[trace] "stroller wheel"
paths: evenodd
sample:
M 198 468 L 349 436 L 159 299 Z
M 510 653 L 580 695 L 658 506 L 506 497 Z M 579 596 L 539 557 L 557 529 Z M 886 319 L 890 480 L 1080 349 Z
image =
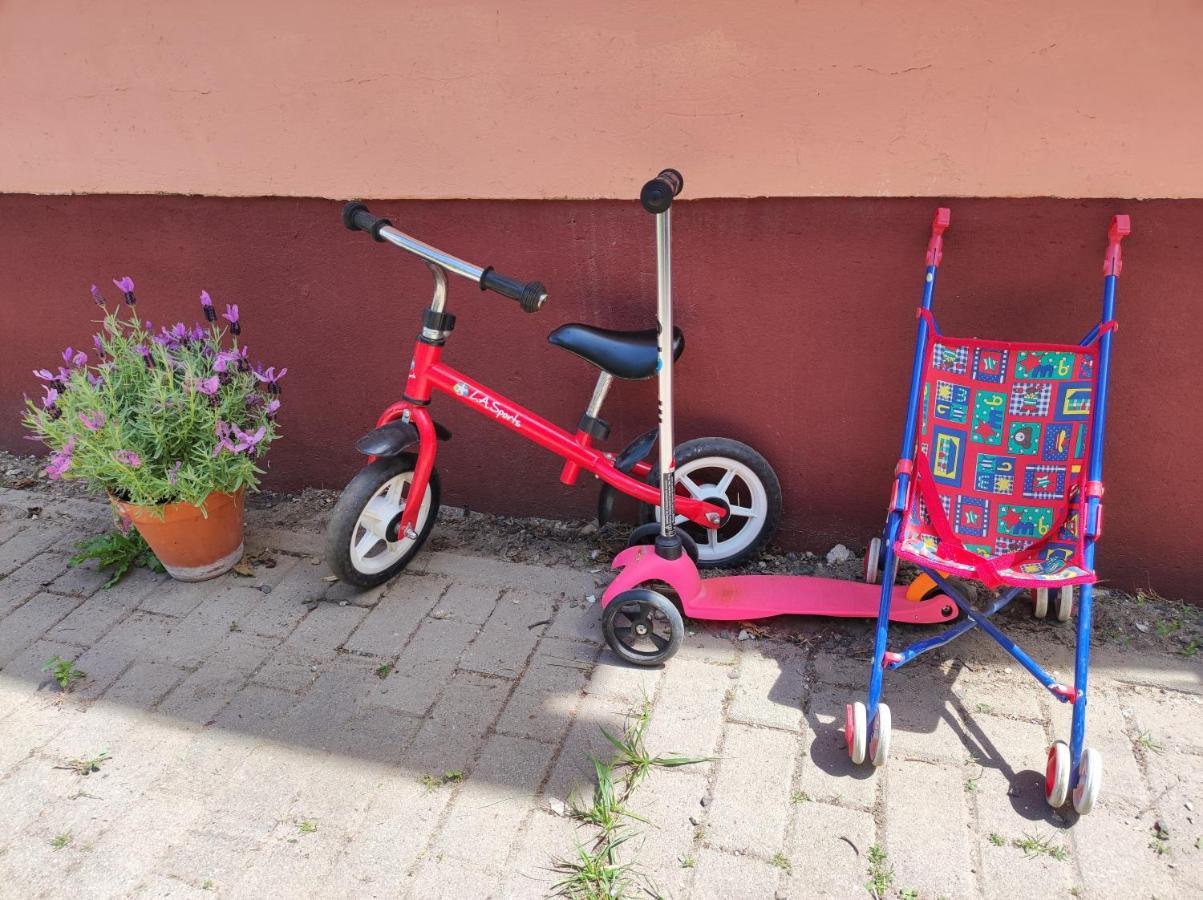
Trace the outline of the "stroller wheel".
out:
M 875 767 L 879 767 L 885 764 L 888 758 L 891 738 L 891 716 L 889 706 L 880 702 L 871 728 L 868 746 L 868 755 L 870 760 Z
M 1048 592 L 1048 588 L 1038 588 L 1033 591 L 1032 595 L 1034 603 L 1034 617 L 1038 619 L 1043 619 L 1047 617 L 1049 603 Z
M 1102 763 L 1101 754 L 1093 749 L 1087 749 L 1083 752 L 1078 771 L 1078 782 L 1073 791 L 1073 803 L 1075 811 L 1080 815 L 1087 815 L 1093 808 L 1102 785 Z
M 1073 608 L 1074 592 L 1074 585 L 1062 586 L 1058 591 L 1056 602 L 1056 618 L 1058 622 L 1067 622 L 1071 617 Z
M 879 565 L 881 545 L 881 539 L 878 537 L 873 537 L 869 543 L 865 555 L 864 581 L 868 584 L 873 584 L 878 583 L 879 573 Z
M 656 666 L 674 656 L 684 637 L 683 618 L 675 605 L 660 593 L 641 588 L 622 592 L 608 604 L 603 613 L 603 631 L 608 644 L 617 655 L 629 663 L 640 666 Z
M 1057 809 L 1064 805 L 1069 795 L 1070 759 L 1069 747 L 1062 741 L 1057 741 L 1050 747 L 1047 755 L 1046 766 L 1045 798 L 1050 807 Z
M 854 764 L 859 765 L 863 763 L 866 756 L 867 718 L 865 706 L 861 701 L 846 705 L 845 738 L 850 758 Z

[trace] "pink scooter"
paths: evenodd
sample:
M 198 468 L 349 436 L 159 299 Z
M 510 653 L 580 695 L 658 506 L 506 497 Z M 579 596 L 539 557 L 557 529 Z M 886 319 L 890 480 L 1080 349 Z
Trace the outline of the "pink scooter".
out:
M 661 412 L 659 424 L 660 526 L 653 545 L 630 546 L 615 557 L 613 568 L 622 570 L 602 595 L 603 629 L 608 645 L 624 660 L 637 665 L 654 667 L 675 654 L 684 637 L 683 615 L 700 620 L 749 620 L 781 615 L 877 618 L 882 589 L 876 584 L 806 576 L 772 575 L 728 576 L 702 579 L 688 543 L 677 528 L 675 462 L 673 456 L 672 320 L 670 207 L 682 184 L 680 174 L 670 168 L 643 186 L 641 204 L 656 217 L 658 312 L 658 388 Z M 935 624 L 956 618 L 956 605 L 940 593 L 909 601 L 906 586 L 896 586 L 890 607 L 890 620 L 915 624 Z M 667 585 L 679 598 L 680 608 L 664 595 L 647 585 Z M 698 485 L 703 496 L 718 486 Z

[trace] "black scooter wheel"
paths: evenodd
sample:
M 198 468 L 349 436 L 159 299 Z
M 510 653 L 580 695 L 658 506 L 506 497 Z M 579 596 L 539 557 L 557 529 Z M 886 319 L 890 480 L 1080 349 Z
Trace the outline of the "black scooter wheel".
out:
M 603 630 L 608 645 L 623 660 L 634 665 L 646 667 L 657 666 L 673 656 L 682 643 L 684 635 L 683 617 L 677 607 L 663 595 L 648 589 L 641 588 L 622 592 L 605 607 L 602 620 Z

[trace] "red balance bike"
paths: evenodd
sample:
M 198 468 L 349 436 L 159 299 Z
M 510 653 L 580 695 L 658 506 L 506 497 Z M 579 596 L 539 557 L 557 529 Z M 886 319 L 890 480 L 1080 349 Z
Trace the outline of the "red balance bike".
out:
M 439 481 L 435 466 L 437 443 L 451 435 L 433 419 L 429 408 L 434 392 L 441 392 L 565 460 L 560 481 L 572 486 L 583 469 L 603 482 L 598 504 L 599 525 L 607 523 L 617 490 L 641 502 L 645 524 L 631 533 L 631 545 L 651 542 L 660 531 L 653 509 L 661 505 L 657 474 L 648 458 L 659 432 L 652 429 L 615 454 L 594 446 L 608 437 L 609 427 L 599 412 L 614 379 L 641 380 L 655 376 L 658 366 L 657 331 L 616 331 L 569 323 L 554 330 L 547 339 L 599 368 L 597 385 L 574 434 L 562 429 L 446 364 L 441 358 L 456 318 L 445 310 L 448 271 L 519 303 L 527 314 L 540 310 L 548 297 L 541 282 L 523 283 L 442 252 L 394 228 L 389 220 L 375 217 L 363 203 L 349 203 L 343 210 L 343 224 L 423 258 L 434 278 L 433 298 L 423 318 L 403 396 L 382 411 L 375 428 L 355 444 L 370 460 L 345 489 L 333 513 L 327 535 L 327 557 L 334 573 L 350 584 L 365 588 L 381 584 L 401 571 L 419 550 L 433 527 L 439 505 Z M 699 438 L 678 446 L 661 470 L 675 471 L 686 495 L 678 498 L 676 523 L 691 557 L 701 566 L 731 566 L 757 553 L 770 539 L 781 516 L 780 482 L 766 460 L 749 446 L 726 438 Z M 672 329 L 672 355 L 679 358 L 685 344 L 682 332 Z M 680 176 L 675 172 L 664 175 L 680 190 Z
M 687 520 L 683 505 L 693 492 L 688 478 L 673 477 L 674 458 L 662 450 L 658 470 L 667 473 L 661 482 L 659 528 L 651 545 L 630 546 L 612 561 L 619 573 L 602 594 L 602 626 L 608 644 L 619 657 L 634 665 L 657 666 L 675 653 L 684 637 L 684 616 L 705 620 L 747 620 L 786 614 L 871 618 L 879 613 L 881 588 L 871 584 L 817 577 L 781 575 L 740 575 L 702 579 L 678 523 Z M 679 175 L 669 169 L 643 187 L 641 203 L 656 219 L 659 343 L 659 355 L 665 362 L 658 370 L 661 448 L 673 445 L 673 368 L 667 336 L 672 330 L 670 207 L 680 188 Z M 944 622 L 956 617 L 956 606 L 938 590 L 908 603 L 906 587 L 892 587 L 893 602 L 888 614 L 891 620 L 920 624 Z M 662 593 L 667 588 L 677 601 Z

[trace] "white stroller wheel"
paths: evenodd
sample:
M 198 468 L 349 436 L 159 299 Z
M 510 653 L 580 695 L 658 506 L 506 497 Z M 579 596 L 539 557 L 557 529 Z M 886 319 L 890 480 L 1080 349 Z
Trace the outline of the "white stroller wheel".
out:
M 875 767 L 879 767 L 885 764 L 888 758 L 892 733 L 890 708 L 885 704 L 879 702 L 876 716 L 874 718 L 870 734 L 868 749 L 869 758 Z
M 1049 806 L 1056 809 L 1064 805 L 1068 797 L 1069 791 L 1070 769 L 1070 755 L 1068 746 L 1062 741 L 1057 741 L 1050 747 L 1047 755 L 1046 764 L 1045 798 Z
M 1103 774 L 1101 754 L 1093 749 L 1087 749 L 1083 752 L 1078 771 L 1078 782 L 1073 791 L 1073 803 L 1075 811 L 1080 815 L 1086 815 L 1093 809 L 1101 787 Z
M 881 539 L 878 537 L 873 537 L 866 549 L 865 558 L 864 581 L 868 584 L 874 584 L 878 583 L 879 566 L 881 545 Z
M 1048 613 L 1048 588 L 1038 588 L 1032 593 L 1034 604 L 1034 617 L 1038 619 L 1044 619 Z
M 1073 608 L 1074 592 L 1074 585 L 1068 585 L 1060 588 L 1057 594 L 1055 614 L 1058 622 L 1067 622 L 1071 617 Z
M 846 705 L 845 739 L 851 761 L 858 766 L 864 762 L 866 755 L 867 718 L 865 706 L 861 701 Z

